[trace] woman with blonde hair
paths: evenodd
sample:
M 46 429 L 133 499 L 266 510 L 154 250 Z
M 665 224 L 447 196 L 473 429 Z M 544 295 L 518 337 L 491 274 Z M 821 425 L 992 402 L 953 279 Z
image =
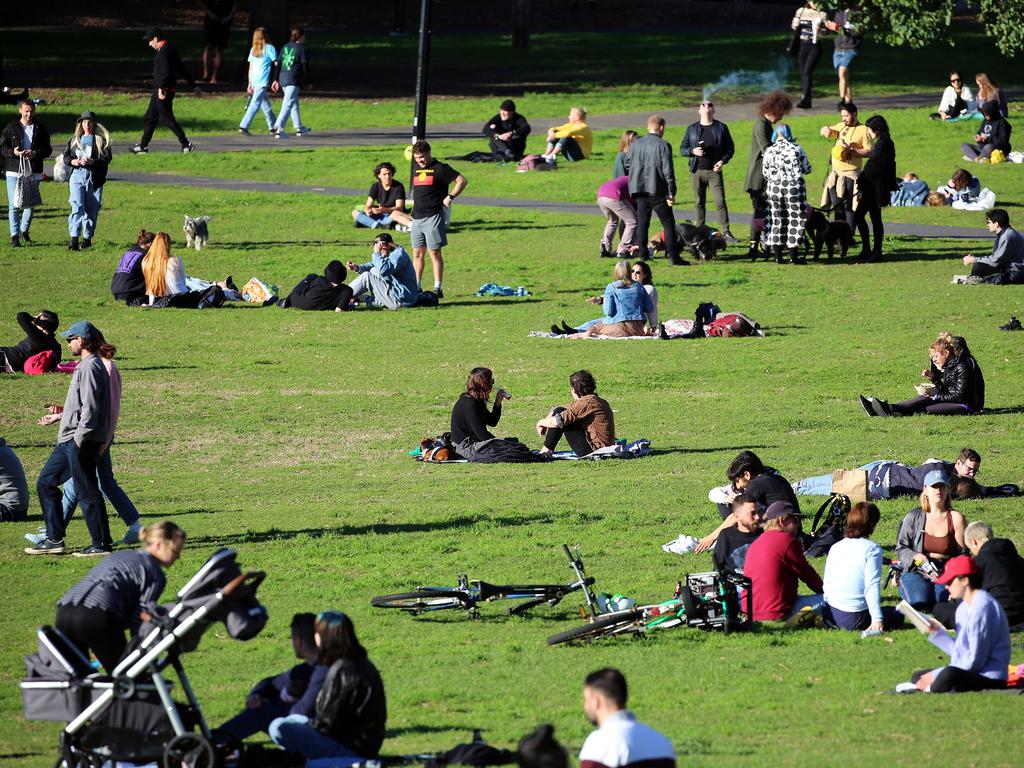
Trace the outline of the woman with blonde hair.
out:
M 171 254 L 170 237 L 166 232 L 158 232 L 143 259 L 142 268 L 149 304 L 153 304 L 158 299 L 188 291 L 183 264 L 180 257 Z
M 615 279 L 606 286 L 603 302 L 604 317 L 602 321 L 588 327 L 583 332 L 572 334 L 569 338 L 584 338 L 590 336 L 629 337 L 647 335 L 644 327 L 648 315 L 654 312 L 654 305 L 650 294 L 645 289 L 641 279 L 634 280 L 630 263 L 626 260 L 621 260 L 616 263 L 613 275 Z
M 977 95 L 976 102 L 979 108 L 984 103 L 992 101 L 996 102 L 998 106 L 998 116 L 1004 118 L 1008 118 L 1008 103 L 1003 89 L 996 84 L 986 73 L 979 73 L 976 75 Z
M 136 634 L 141 624 L 141 612 L 153 610 L 166 585 L 164 570 L 172 566 L 179 558 L 185 543 L 185 532 L 173 522 L 165 520 L 141 529 L 140 535 L 143 545 L 142 549 L 124 550 L 108 555 L 81 580 L 58 600 L 55 625 L 83 654 L 92 651 L 107 673 L 111 673 L 127 647 L 126 629 Z
M 70 169 L 69 184 L 69 199 L 71 211 L 68 217 L 69 237 L 68 249 L 74 251 L 91 247 L 102 202 L 102 191 L 112 154 L 110 136 L 106 128 L 97 122 L 95 113 L 85 110 L 77 120 L 73 137 L 69 140 L 63 153 L 63 160 Z
M 267 91 L 271 83 L 271 71 L 277 56 L 276 48 L 266 40 L 266 29 L 258 26 L 253 32 L 251 49 L 248 58 L 248 81 L 247 92 L 249 96 L 248 104 L 238 130 L 241 134 L 250 135 L 249 128 L 258 110 L 262 110 L 270 133 L 275 133 L 275 116 L 269 102 Z

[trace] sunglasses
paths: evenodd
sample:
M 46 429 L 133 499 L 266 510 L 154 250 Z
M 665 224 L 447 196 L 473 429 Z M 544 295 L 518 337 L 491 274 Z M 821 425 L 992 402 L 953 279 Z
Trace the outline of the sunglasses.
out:
M 710 102 L 704 102 L 700 105 L 709 108 L 714 108 L 714 104 Z
M 962 80 L 958 78 L 956 79 L 951 79 L 950 82 L 953 83 L 958 83 L 962 82 Z

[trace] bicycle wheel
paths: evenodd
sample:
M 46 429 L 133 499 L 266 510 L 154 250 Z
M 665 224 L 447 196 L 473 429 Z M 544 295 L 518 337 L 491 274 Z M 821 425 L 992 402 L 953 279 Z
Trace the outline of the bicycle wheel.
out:
M 574 640 L 590 640 L 619 633 L 631 624 L 636 624 L 643 617 L 643 610 L 635 609 L 601 617 L 590 623 L 549 637 L 547 642 L 550 646 Z
M 467 607 L 468 601 L 467 597 L 463 592 L 439 590 L 419 590 L 412 592 L 372 597 L 371 602 L 372 607 L 385 608 L 395 608 L 414 613 L 428 611 Z

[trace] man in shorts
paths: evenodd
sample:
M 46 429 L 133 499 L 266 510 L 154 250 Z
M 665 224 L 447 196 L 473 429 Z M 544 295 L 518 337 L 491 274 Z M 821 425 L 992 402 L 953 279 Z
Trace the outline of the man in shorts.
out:
M 468 183 L 465 177 L 454 169 L 432 157 L 430 144 L 425 141 L 417 141 L 412 148 L 415 167 L 412 183 L 413 195 L 413 206 L 411 232 L 412 257 L 417 283 L 421 283 L 425 252 L 429 250 L 435 279 L 434 290 L 440 300 L 443 296 L 442 290 L 443 268 L 442 248 L 447 245 L 446 230 L 450 217 L 450 207 L 453 200 L 464 190 Z

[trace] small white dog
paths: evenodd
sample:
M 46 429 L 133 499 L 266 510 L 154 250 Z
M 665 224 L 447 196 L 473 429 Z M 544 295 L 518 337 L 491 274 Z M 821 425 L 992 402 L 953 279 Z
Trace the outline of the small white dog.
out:
M 195 218 L 185 215 L 183 228 L 186 238 L 186 247 L 190 248 L 194 246 L 197 251 L 201 250 L 207 246 L 209 237 L 208 228 L 207 224 L 211 220 L 211 216 L 207 215 Z

